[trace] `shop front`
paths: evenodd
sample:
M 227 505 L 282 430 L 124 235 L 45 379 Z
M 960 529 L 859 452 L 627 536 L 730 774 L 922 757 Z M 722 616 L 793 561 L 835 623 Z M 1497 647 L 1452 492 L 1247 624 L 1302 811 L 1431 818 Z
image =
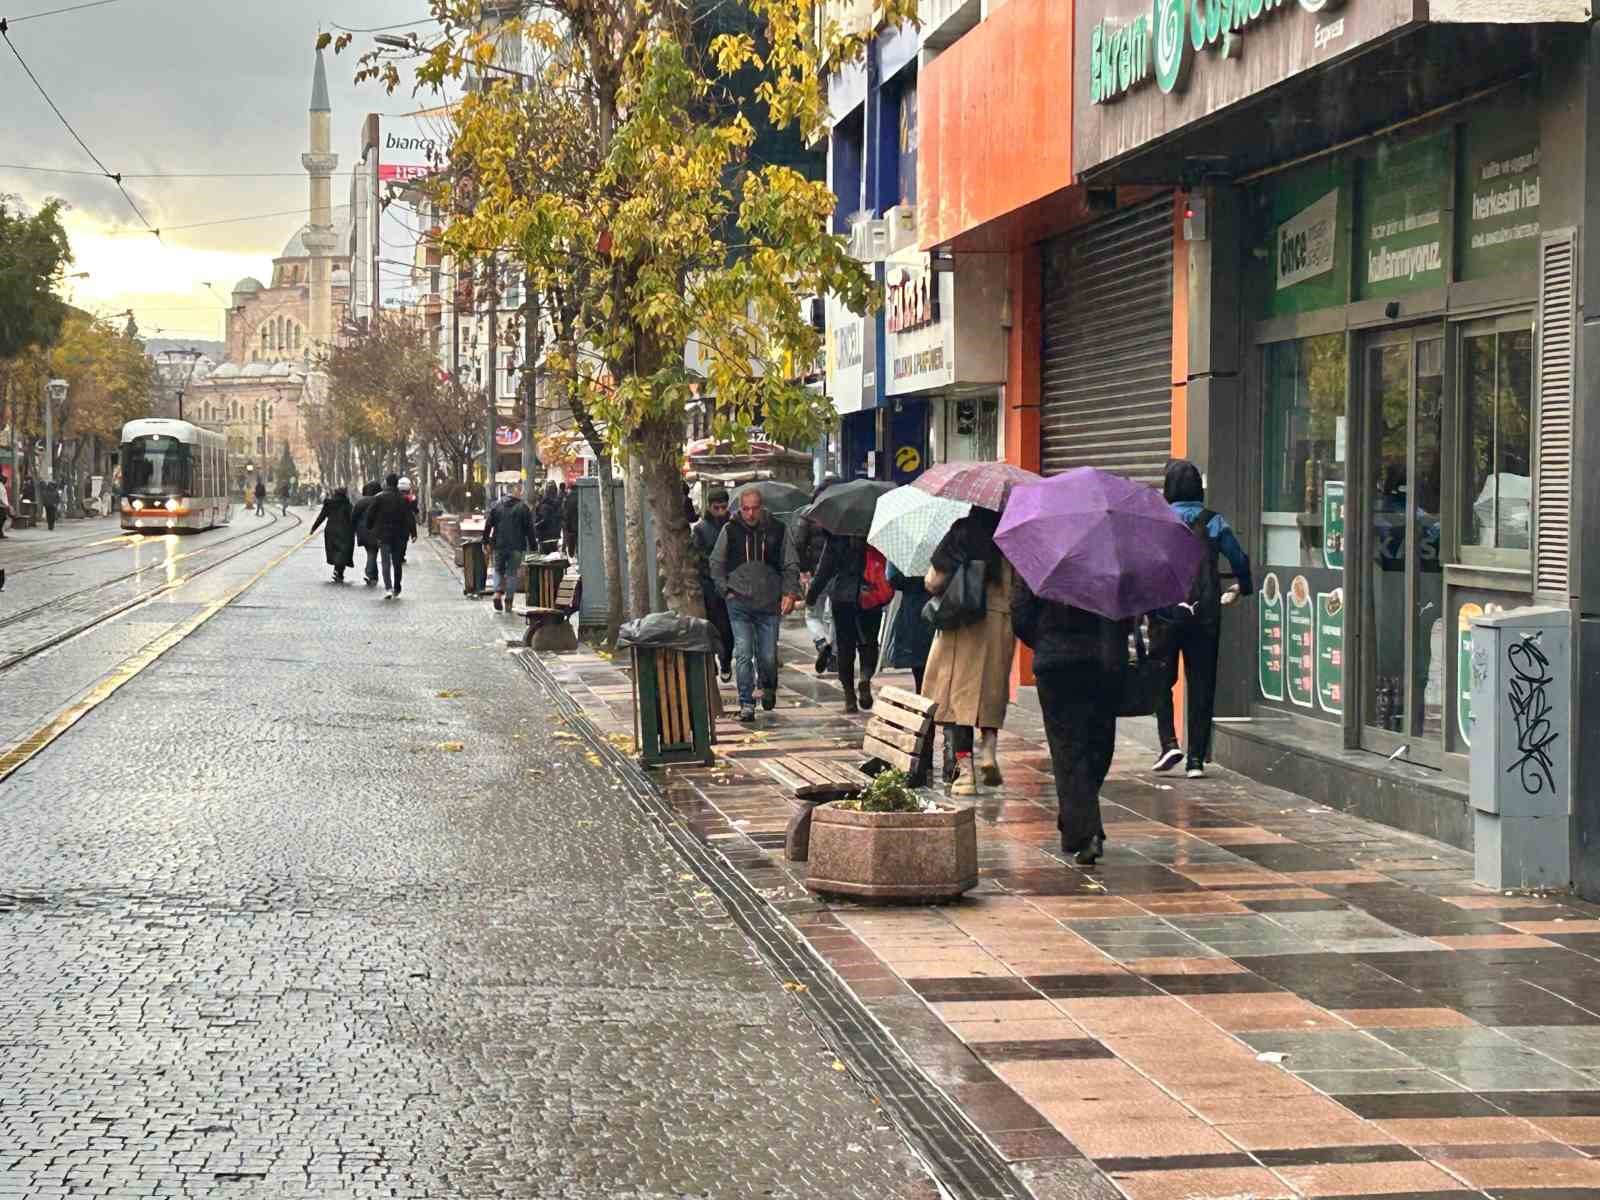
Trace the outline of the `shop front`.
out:
M 872 320 L 852 312 L 837 298 L 829 296 L 826 303 L 826 392 L 840 418 L 838 442 L 838 466 L 841 477 L 847 479 L 875 475 L 879 451 L 877 410 L 875 403 L 875 351 L 874 324 Z
M 1167 182 L 1182 189 L 1184 219 L 1175 244 L 1189 314 L 1174 346 L 1185 377 L 1171 414 L 1172 448 L 1202 465 L 1211 506 L 1229 515 L 1253 560 L 1258 595 L 1227 617 L 1214 757 L 1267 781 L 1392 824 L 1470 845 L 1471 617 L 1539 602 L 1570 603 L 1578 585 L 1569 575 L 1577 232 L 1585 203 L 1581 168 L 1553 164 L 1546 152 L 1573 134 L 1573 93 L 1584 34 L 1563 26 L 1434 26 L 1414 21 L 1413 7 L 1350 0 L 1343 6 L 1285 5 L 1233 31 L 1249 50 L 1241 57 L 1210 49 L 1207 5 L 1196 5 L 1178 53 L 1179 77 L 1152 43 L 1149 79 L 1139 79 L 1136 39 L 1109 12 L 1091 20 L 1079 50 L 1094 63 L 1075 110 L 1078 155 L 1090 181 Z M 1371 87 L 1391 74 L 1412 86 Z
M 1006 334 L 1003 324 L 1005 265 L 1003 256 L 970 255 L 939 259 L 911 248 L 890 256 L 885 265 L 884 304 L 886 399 L 890 412 L 891 479 L 906 483 L 928 466 L 947 461 L 995 461 L 999 459 L 1000 399 L 1006 368 Z

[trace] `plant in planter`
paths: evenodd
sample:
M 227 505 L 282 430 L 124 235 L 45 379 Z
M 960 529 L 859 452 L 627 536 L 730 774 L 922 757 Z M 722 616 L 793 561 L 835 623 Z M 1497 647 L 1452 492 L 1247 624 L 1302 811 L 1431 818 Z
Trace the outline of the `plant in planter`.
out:
M 919 901 L 957 897 L 977 883 L 976 840 L 973 808 L 923 800 L 909 787 L 904 773 L 892 770 L 881 773 L 857 795 L 821 805 L 812 814 L 806 887 L 814 892 L 877 899 Z

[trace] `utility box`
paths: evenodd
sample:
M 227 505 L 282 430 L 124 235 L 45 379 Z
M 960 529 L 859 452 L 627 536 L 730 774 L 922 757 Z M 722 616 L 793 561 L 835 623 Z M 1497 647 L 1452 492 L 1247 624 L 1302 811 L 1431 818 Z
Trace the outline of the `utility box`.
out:
M 1498 889 L 1563 888 L 1570 884 L 1571 618 L 1567 608 L 1530 607 L 1473 619 L 1470 668 L 1473 723 L 1470 757 L 1470 797 L 1474 820 L 1476 881 Z
M 578 571 L 585 581 L 579 619 L 580 626 L 586 629 L 606 626 L 609 614 L 606 561 L 602 552 L 599 479 L 585 476 L 574 483 L 579 499 L 579 529 L 577 551 Z M 633 566 L 626 553 L 624 506 L 624 484 L 619 480 L 613 480 L 613 510 L 616 535 L 621 557 L 624 597 Z M 653 609 L 660 610 L 663 606 L 656 564 L 654 523 L 647 508 L 645 514 L 648 574 Z

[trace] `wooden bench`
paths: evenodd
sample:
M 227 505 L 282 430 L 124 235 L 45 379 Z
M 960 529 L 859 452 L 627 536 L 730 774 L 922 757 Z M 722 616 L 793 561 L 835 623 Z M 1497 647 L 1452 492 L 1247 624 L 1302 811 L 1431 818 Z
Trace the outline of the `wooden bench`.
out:
M 513 610 L 527 621 L 527 629 L 523 644 L 536 650 L 559 652 L 567 652 L 577 649 L 577 638 L 571 627 L 570 618 L 581 606 L 582 576 L 571 574 L 562 578 L 549 605 L 520 608 Z
M 913 787 L 926 786 L 931 780 L 936 702 L 901 688 L 887 687 L 877 692 L 861 747 L 866 759 L 857 766 L 836 758 L 792 755 L 765 760 L 767 772 L 794 797 L 794 808 L 786 835 L 786 855 L 792 861 L 807 860 L 811 816 L 814 806 L 862 789 L 886 766 L 904 771 Z

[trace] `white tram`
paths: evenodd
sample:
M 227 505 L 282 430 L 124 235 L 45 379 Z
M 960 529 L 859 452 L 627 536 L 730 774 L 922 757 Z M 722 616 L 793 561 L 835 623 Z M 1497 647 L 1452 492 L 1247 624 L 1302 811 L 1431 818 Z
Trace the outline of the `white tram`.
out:
M 182 420 L 151 418 L 128 422 L 122 429 L 120 453 L 122 484 L 119 499 L 122 529 L 138 531 L 202 530 L 231 521 L 233 503 L 228 490 L 226 441 L 223 435 Z

